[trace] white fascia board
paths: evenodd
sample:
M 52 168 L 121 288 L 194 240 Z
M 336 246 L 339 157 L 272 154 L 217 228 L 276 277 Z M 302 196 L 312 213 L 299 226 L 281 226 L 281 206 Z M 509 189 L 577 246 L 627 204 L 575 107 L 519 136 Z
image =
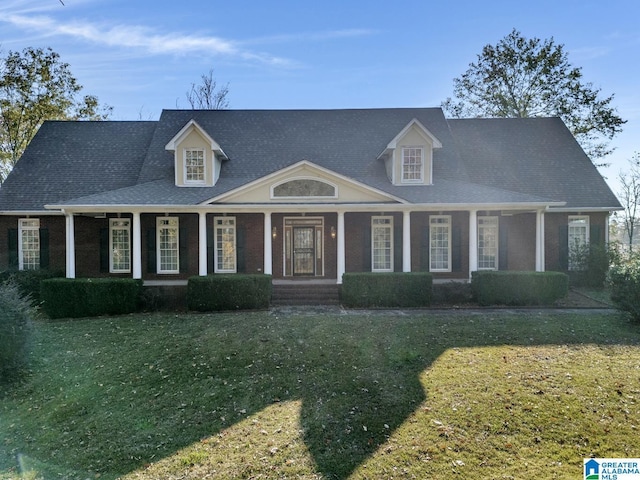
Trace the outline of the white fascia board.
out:
M 0 211 L 0 215 L 5 216 L 52 216 L 61 215 L 61 211 L 41 210 L 18 210 L 14 211 Z
M 211 149 L 223 158 L 228 158 L 220 146 L 193 118 L 165 145 L 165 150 L 170 151 L 175 151 L 177 146 L 192 129 L 198 131 L 201 136 L 210 144 Z
M 569 212 L 603 212 L 620 211 L 625 209 L 622 207 L 572 207 L 556 208 L 554 207 L 549 209 L 550 212 L 566 213 Z

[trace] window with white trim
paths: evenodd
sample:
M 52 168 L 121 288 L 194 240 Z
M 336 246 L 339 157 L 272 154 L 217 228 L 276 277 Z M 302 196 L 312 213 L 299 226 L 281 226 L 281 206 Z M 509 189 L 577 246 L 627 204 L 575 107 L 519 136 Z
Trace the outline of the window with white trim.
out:
M 423 182 L 424 176 L 424 148 L 420 147 L 402 147 L 402 183 L 419 183 Z
M 430 241 L 430 271 L 435 272 L 451 272 L 451 216 L 442 215 L 431 216 L 429 221 L 430 223 L 429 233 Z
M 130 224 L 130 219 L 113 218 L 109 220 L 110 228 L 109 240 L 110 260 L 110 273 L 127 273 L 131 271 L 131 257 Z
M 205 153 L 203 149 L 186 149 L 184 157 L 185 183 L 196 183 L 198 184 L 205 183 Z
M 499 219 L 495 216 L 478 216 L 478 270 L 498 270 L 498 237 Z
M 236 221 L 235 217 L 214 217 L 215 233 L 215 238 L 216 246 L 214 271 L 217 273 L 236 273 Z
M 372 217 L 371 231 L 372 233 L 372 272 L 393 272 L 393 217 L 384 217 Z
M 568 250 L 569 254 L 568 263 L 568 270 L 575 271 L 583 270 L 586 266 L 584 265 L 585 251 L 589 244 L 589 216 L 568 216 Z
M 35 270 L 40 268 L 40 236 L 39 231 L 40 227 L 40 223 L 39 219 L 19 219 L 19 226 L 18 250 L 19 266 L 19 270 Z
M 157 217 L 157 272 L 162 274 L 179 273 L 179 219 L 176 217 Z

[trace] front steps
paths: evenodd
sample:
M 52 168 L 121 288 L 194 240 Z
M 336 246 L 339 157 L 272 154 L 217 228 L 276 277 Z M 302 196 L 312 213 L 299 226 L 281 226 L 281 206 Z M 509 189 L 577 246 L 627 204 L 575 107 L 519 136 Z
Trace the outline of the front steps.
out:
M 320 305 L 339 305 L 339 287 L 334 280 L 328 281 L 320 281 L 310 280 L 308 281 L 286 281 L 274 282 L 272 288 L 272 296 L 271 305 L 276 306 Z

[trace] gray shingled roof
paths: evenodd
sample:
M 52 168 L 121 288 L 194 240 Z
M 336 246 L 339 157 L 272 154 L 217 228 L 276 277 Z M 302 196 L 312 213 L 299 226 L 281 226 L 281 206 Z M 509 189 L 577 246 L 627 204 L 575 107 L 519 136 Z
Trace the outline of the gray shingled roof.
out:
M 116 189 L 135 184 L 157 122 L 90 122 L 50 121 L 44 123 L 0 189 L 0 210 L 42 210 L 45 204 L 60 203 L 73 198 Z
M 617 208 L 619 202 L 559 119 L 490 119 L 446 120 L 439 108 L 422 109 L 202 111 L 166 110 L 158 122 L 46 122 L 0 190 L 0 210 L 41 210 L 46 204 L 91 205 L 195 205 L 301 161 L 306 160 L 412 203 L 458 204 L 471 203 L 515 203 L 566 202 L 568 207 Z M 393 186 L 387 178 L 384 163 L 378 156 L 392 139 L 415 117 L 444 145 L 434 153 L 434 186 Z M 164 147 L 193 118 L 222 148 L 230 159 L 223 162 L 220 179 L 214 187 L 183 188 L 174 186 L 174 157 Z

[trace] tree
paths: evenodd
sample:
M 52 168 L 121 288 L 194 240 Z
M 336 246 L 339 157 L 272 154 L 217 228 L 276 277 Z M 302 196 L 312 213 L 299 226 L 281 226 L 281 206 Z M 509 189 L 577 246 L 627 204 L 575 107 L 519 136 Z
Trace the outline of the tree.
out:
M 629 171 L 619 173 L 619 182 L 621 186 L 619 197 L 623 207 L 622 215 L 623 227 L 623 235 L 628 241 L 629 252 L 633 252 L 633 241 L 636 228 L 640 226 L 640 153 L 636 152 L 633 157 L 629 160 Z
M 79 119 L 94 120 L 107 119 L 113 109 L 108 106 L 100 106 L 97 97 L 90 95 L 80 96 L 82 87 L 71 73 L 68 64 L 61 61 L 60 56 L 50 48 L 44 49 L 28 47 L 21 52 L 9 52 L 7 56 L 0 60 L 0 181 L 3 181 L 16 163 L 39 128 L 45 120 Z
M 228 108 L 229 104 L 227 97 L 229 91 L 228 84 L 217 90 L 217 82 L 213 76 L 213 68 L 208 73 L 201 75 L 201 83 L 197 85 L 194 83 L 191 84 L 191 88 L 186 94 L 187 99 L 193 109 L 219 110 Z
M 454 80 L 454 99 L 448 98 L 441 104 L 447 114 L 455 118 L 470 117 L 518 117 L 559 116 L 564 122 L 592 160 L 600 159 L 611 153 L 608 143 L 620 130 L 625 121 L 620 118 L 611 104 L 614 96 L 600 97 L 601 90 L 588 83 L 583 83 L 581 69 L 571 66 L 563 45 L 556 44 L 553 38 L 544 40 L 536 38 L 526 39 L 515 28 L 511 33 L 498 42 L 496 46 L 486 44 L 475 63 L 471 63 L 467 71 Z

